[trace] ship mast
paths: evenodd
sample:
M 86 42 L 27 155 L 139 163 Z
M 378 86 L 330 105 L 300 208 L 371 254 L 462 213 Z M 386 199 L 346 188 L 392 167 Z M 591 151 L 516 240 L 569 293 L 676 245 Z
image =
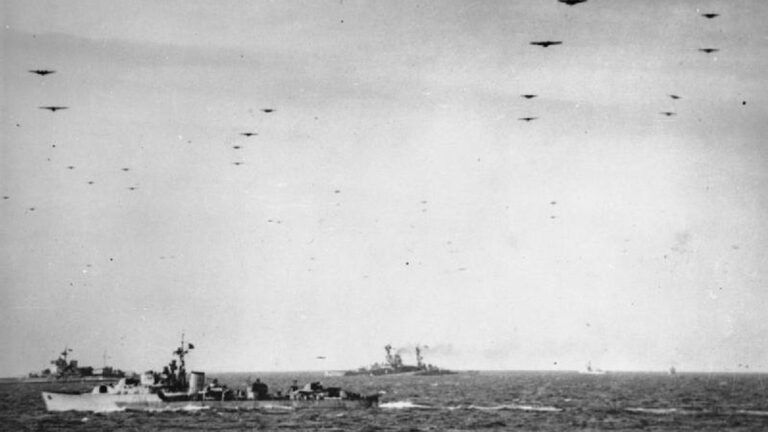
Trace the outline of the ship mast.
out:
M 173 354 L 179 358 L 179 365 L 178 372 L 176 376 L 176 381 L 178 384 L 178 386 L 185 389 L 187 386 L 187 381 L 185 365 L 185 357 L 189 352 L 189 350 L 194 349 L 194 345 L 188 341 L 185 349 L 184 334 L 182 331 L 180 346 L 175 350 Z M 172 374 L 174 369 L 172 361 L 171 368 Z
M 394 367 L 395 366 L 393 357 L 391 353 L 392 348 L 391 344 L 387 344 L 385 347 L 386 355 L 385 359 L 387 364 Z
M 417 362 L 417 367 L 420 369 L 424 368 L 423 367 L 423 357 L 421 354 L 421 347 L 418 345 L 416 345 L 415 349 Z

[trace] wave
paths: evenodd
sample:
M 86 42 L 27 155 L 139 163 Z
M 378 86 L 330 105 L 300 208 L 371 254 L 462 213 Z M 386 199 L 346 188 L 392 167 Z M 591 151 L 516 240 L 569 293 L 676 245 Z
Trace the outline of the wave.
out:
M 625 411 L 636 413 L 643 413 L 663 415 L 666 414 L 684 413 L 687 411 L 683 411 L 676 408 L 653 408 L 633 407 L 625 408 Z
M 560 412 L 564 409 L 551 406 L 523 405 L 515 404 L 502 404 L 504 405 L 490 406 L 483 406 L 471 405 L 466 408 L 470 409 L 483 410 L 487 411 L 510 410 L 528 411 L 543 412 Z
M 403 401 L 397 401 L 382 403 L 379 404 L 379 408 L 388 409 L 436 409 L 433 406 L 416 404 L 410 401 L 407 400 Z
M 186 405 L 178 407 L 168 407 L 148 408 L 144 408 L 140 411 L 155 412 L 193 412 L 197 411 L 211 409 L 207 406 L 196 405 L 190 404 L 191 405 Z
M 402 401 L 395 401 L 378 404 L 380 408 L 389 409 L 426 409 L 469 410 L 494 411 L 507 410 L 529 411 L 542 412 L 560 412 L 564 409 L 551 406 L 522 405 L 516 404 L 506 404 L 490 406 L 470 405 L 448 406 L 437 406 L 418 404 L 408 400 Z
M 738 410 L 734 411 L 722 410 L 701 410 L 691 409 L 669 408 L 653 408 L 632 407 L 628 408 L 625 408 L 625 411 L 636 413 L 640 413 L 660 415 L 676 414 L 679 415 L 695 415 L 702 414 L 733 415 L 760 416 L 768 416 L 768 411 L 760 410 Z
M 739 410 L 735 412 L 738 414 L 756 416 L 768 416 L 768 411 L 756 410 Z

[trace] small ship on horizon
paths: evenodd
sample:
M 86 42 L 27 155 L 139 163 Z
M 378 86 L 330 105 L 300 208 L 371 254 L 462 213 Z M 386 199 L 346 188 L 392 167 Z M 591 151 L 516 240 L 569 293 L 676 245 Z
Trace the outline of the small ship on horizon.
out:
M 386 354 L 384 363 L 376 363 L 368 367 L 362 367 L 356 370 L 345 371 L 344 376 L 351 376 L 364 375 L 375 376 L 401 374 L 426 375 L 441 375 L 456 374 L 457 372 L 440 368 L 431 364 L 425 364 L 423 360 L 422 351 L 423 347 L 416 345 L 415 349 L 417 365 L 408 365 L 404 364 L 402 358 L 398 352 L 392 353 L 393 349 L 392 345 L 388 344 L 384 347 Z

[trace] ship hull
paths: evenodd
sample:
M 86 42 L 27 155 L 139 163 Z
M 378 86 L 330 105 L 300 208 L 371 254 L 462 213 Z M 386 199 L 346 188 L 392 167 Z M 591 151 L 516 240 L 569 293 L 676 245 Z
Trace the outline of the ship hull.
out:
M 152 402 L 142 403 L 122 402 L 117 404 L 120 408 L 130 411 L 178 411 L 202 409 L 231 410 L 288 410 L 309 408 L 322 409 L 361 409 L 374 407 L 378 404 L 374 401 L 364 400 L 324 399 L 322 400 L 250 400 L 216 401 L 209 400 L 197 401 L 163 402 Z
M 148 393 L 144 394 L 104 394 L 92 393 L 74 394 L 47 392 L 42 392 L 42 397 L 46 407 L 47 411 L 53 412 L 70 411 L 81 411 L 102 412 L 117 411 L 125 409 L 125 404 L 143 404 L 162 403 L 162 400 L 155 394 Z
M 370 398 L 355 400 L 335 398 L 329 398 L 318 400 L 249 400 L 215 401 L 211 400 L 166 402 L 161 399 L 155 394 L 95 394 L 91 393 L 73 394 L 41 392 L 48 412 L 76 411 L 91 412 L 130 411 L 177 411 L 201 409 L 247 410 L 273 410 L 307 408 L 344 409 L 350 409 L 369 408 L 377 405 L 377 400 Z

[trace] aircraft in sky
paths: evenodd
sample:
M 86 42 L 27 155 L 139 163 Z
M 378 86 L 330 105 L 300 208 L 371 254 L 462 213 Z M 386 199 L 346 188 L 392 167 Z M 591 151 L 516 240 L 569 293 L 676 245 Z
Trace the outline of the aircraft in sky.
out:
M 68 109 L 68 107 L 62 106 L 41 106 L 38 108 L 43 109 L 50 110 L 51 112 L 55 112 L 58 110 L 63 110 Z
M 52 70 L 40 69 L 36 69 L 34 70 L 29 70 L 30 73 L 39 74 L 37 75 L 44 76 L 48 74 L 52 74 L 56 72 L 57 71 Z
M 558 45 L 562 44 L 562 41 L 533 41 L 529 44 L 540 46 L 546 48 L 552 45 Z

